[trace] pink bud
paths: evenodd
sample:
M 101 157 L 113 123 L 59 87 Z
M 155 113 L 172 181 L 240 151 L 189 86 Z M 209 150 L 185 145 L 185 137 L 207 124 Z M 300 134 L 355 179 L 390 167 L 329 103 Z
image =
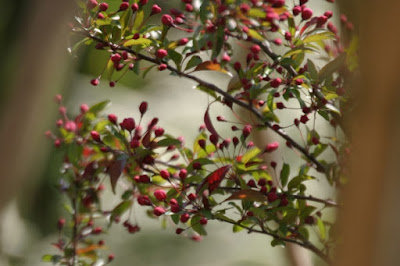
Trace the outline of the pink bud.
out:
M 139 109 L 139 110 L 142 116 L 143 116 L 146 111 L 147 111 L 148 107 L 148 103 L 145 101 L 144 101 L 140 104 Z
M 89 111 L 90 108 L 89 107 L 87 104 L 82 104 L 80 107 L 80 109 L 81 113 L 85 113 Z
M 160 189 L 157 189 L 154 193 L 154 195 L 158 201 L 165 201 L 167 196 L 165 191 Z
M 164 49 L 160 49 L 156 51 L 156 57 L 159 58 L 163 58 L 167 56 L 168 54 L 168 52 Z
M 162 10 L 158 5 L 154 4 L 151 9 L 151 14 L 149 15 L 152 15 L 157 14 L 162 12 Z
M 114 114 L 109 114 L 108 117 L 109 121 L 114 124 L 117 124 L 117 116 Z
M 162 24 L 166 26 L 173 26 L 173 19 L 170 15 L 164 14 L 161 19 Z
M 90 133 L 93 140 L 98 141 L 96 142 L 101 142 L 100 134 L 96 131 L 91 131 L 91 133 Z
M 271 143 L 266 146 L 264 151 L 267 152 L 272 152 L 278 149 L 279 145 L 279 143 L 277 142 L 273 142 Z
M 157 216 L 160 216 L 164 214 L 165 212 L 165 210 L 161 207 L 155 207 L 153 211 L 153 214 Z

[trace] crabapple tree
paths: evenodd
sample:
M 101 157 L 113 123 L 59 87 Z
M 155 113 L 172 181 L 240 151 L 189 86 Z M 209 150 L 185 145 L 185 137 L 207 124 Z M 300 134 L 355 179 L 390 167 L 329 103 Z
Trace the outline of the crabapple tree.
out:
M 245 230 L 270 237 L 272 247 L 293 243 L 310 250 L 329 264 L 335 243 L 332 224 L 324 219 L 325 208 L 340 208 L 340 200 L 318 198 L 308 194 L 306 181 L 314 179 L 313 173 L 318 172 L 336 189 L 345 184 L 348 175 L 347 160 L 350 150 L 345 121 L 352 108 L 349 80 L 357 68 L 357 38 L 352 34 L 353 26 L 343 14 L 341 18 L 341 33 L 331 21 L 334 15 L 327 0 L 327 10 L 319 14 L 307 6 L 307 0 L 296 0 L 296 6 L 291 6 L 284 0 L 204 0 L 200 1 L 184 0 L 175 8 L 165 10 L 147 0 L 114 1 L 78 0 L 75 20 L 69 25 L 76 44 L 68 49 L 73 54 L 82 44 L 108 53 L 109 57 L 104 63 L 104 70 L 89 82 L 95 87 L 101 82 L 109 82 L 109 87 L 115 87 L 123 75 L 138 75 L 144 78 L 151 71 L 167 71 L 177 79 L 187 79 L 196 82 L 198 89 L 209 95 L 212 102 L 204 109 L 204 124 L 199 126 L 199 132 L 195 142 L 187 146 L 181 137 L 170 135 L 167 129 L 160 127 L 158 117 L 147 117 L 148 103 L 144 100 L 130 117 L 123 118 L 103 113 L 108 101 L 89 106 L 82 104 L 79 113 L 73 116 L 67 111 L 59 94 L 56 98 L 59 108 L 60 117 L 57 121 L 57 130 L 45 133 L 64 154 L 59 190 L 68 198 L 70 216 L 59 219 L 57 224 L 60 234 L 56 244 L 59 254 L 43 256 L 43 260 L 64 265 L 91 265 L 95 262 L 112 263 L 114 255 L 101 253 L 105 242 L 101 237 L 110 226 L 122 225 L 131 235 L 140 231 L 140 225 L 129 215 L 132 209 L 140 205 L 145 207 L 150 218 L 173 221 L 175 233 L 198 241 L 206 234 L 209 221 L 217 221 L 233 227 L 234 232 Z M 229 121 L 221 116 L 211 117 L 210 110 L 216 103 L 235 113 L 238 108 L 249 112 L 253 118 L 251 122 Z M 219 87 L 192 74 L 200 70 L 230 73 L 235 77 L 227 88 Z M 259 149 L 250 139 L 256 130 L 270 131 L 278 135 L 286 145 L 272 142 Z M 111 209 L 104 209 L 101 204 L 102 191 L 108 186 L 115 193 L 120 183 L 124 184 L 119 203 Z M 295 153 L 302 166 L 297 168 L 284 160 L 265 160 L 264 155 L 283 149 Z M 316 118 L 326 120 L 331 129 L 332 135 L 321 135 L 315 124 Z M 246 52 L 245 60 L 232 62 L 231 57 L 239 53 L 232 43 L 240 43 Z M 214 128 L 215 123 L 220 123 L 229 128 L 230 134 L 223 135 Z M 334 154 L 332 161 L 321 160 L 319 156 L 325 152 Z M 292 123 L 283 125 L 279 120 L 282 115 L 291 118 Z M 285 130 L 290 127 L 297 129 L 297 136 L 288 135 Z M 322 67 L 315 66 L 315 57 L 323 61 Z M 274 52 L 274 46 L 280 46 L 281 54 Z

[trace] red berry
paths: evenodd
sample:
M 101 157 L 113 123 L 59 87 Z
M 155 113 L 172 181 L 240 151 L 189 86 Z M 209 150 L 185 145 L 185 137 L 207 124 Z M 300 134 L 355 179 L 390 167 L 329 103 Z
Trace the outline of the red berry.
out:
M 306 124 L 309 119 L 307 116 L 308 115 L 303 115 L 302 117 L 301 115 L 300 122 L 303 122 L 301 123 Z
M 303 20 L 307 20 L 311 18 L 313 14 L 313 11 L 309 8 L 304 8 L 302 11 L 302 18 Z
M 124 129 L 128 130 L 130 133 L 134 128 L 135 130 L 135 122 L 133 118 L 125 118 L 122 123 L 120 123 L 121 128 Z
M 109 84 L 110 87 L 115 87 L 116 82 L 114 81 L 110 81 Z
M 98 19 L 104 19 L 105 18 L 104 14 L 100 13 L 98 13 L 97 16 Z
M 117 124 L 117 116 L 114 114 L 109 114 L 108 117 L 109 121 L 114 124 Z
M 158 5 L 154 4 L 151 9 L 151 14 L 149 15 L 152 15 L 157 14 L 162 12 L 162 10 Z
M 254 179 L 250 179 L 247 183 L 248 186 L 251 187 L 256 187 L 256 184 Z
M 92 232 L 94 234 L 99 234 L 103 232 L 101 231 L 103 231 L 101 227 L 97 227 L 93 229 Z
M 158 68 L 159 71 L 163 71 L 163 70 L 167 69 L 167 65 L 163 63 L 159 65 Z
M 129 3 L 127 2 L 122 2 L 120 5 L 119 11 L 124 11 L 128 9 L 129 7 Z
M 137 200 L 139 205 L 146 206 L 151 206 L 151 202 L 148 196 L 146 195 L 140 195 Z
M 140 182 L 143 183 L 149 183 L 150 181 L 150 177 L 147 175 L 140 175 L 139 178 Z
M 199 223 L 202 225 L 206 225 L 208 222 L 207 218 L 204 217 L 200 219 Z
M 285 40 L 286 40 L 290 41 L 292 38 L 292 36 L 290 32 L 285 32 Z
M 170 177 L 170 173 L 166 170 L 164 169 L 160 171 L 160 176 L 165 179 L 168 179 Z
M 181 169 L 179 173 L 179 177 L 182 179 L 185 179 L 187 176 L 187 170 L 185 169 Z
M 134 12 L 138 11 L 139 7 L 137 3 L 133 3 L 131 7 L 132 11 Z
M 191 193 L 188 195 L 189 200 L 192 201 L 196 199 L 197 197 L 195 194 Z
M 296 79 L 295 82 L 296 85 L 302 85 L 304 81 L 303 80 L 299 78 L 300 79 Z
M 267 184 L 267 180 L 265 178 L 261 178 L 259 179 L 257 184 L 261 187 L 265 186 Z
M 247 125 L 243 128 L 242 132 L 244 137 L 246 138 L 251 133 L 252 127 L 251 125 Z
M 319 143 L 319 139 L 316 137 L 312 137 L 312 139 L 311 140 L 314 145 L 318 145 Z
M 324 16 L 328 17 L 326 18 L 331 18 L 333 16 L 333 12 L 331 11 L 326 11 L 324 14 Z
M 279 197 L 275 194 L 277 193 L 271 192 L 269 192 L 267 196 L 269 202 L 273 202 L 277 200 L 278 198 Z
M 89 0 L 87 4 L 87 7 L 90 9 L 94 9 L 98 4 L 99 3 L 95 0 Z
M 187 213 L 185 213 L 180 216 L 180 220 L 182 223 L 186 223 L 190 218 L 190 215 Z
M 156 51 L 156 57 L 159 58 L 163 58 L 167 56 L 168 54 L 168 52 L 164 49 L 160 49 Z
M 141 0 L 139 1 L 142 6 L 147 4 L 148 2 L 148 0 Z
M 85 113 L 89 111 L 90 108 L 89 107 L 87 104 L 82 104 L 80 107 L 80 109 L 81 113 Z
M 255 46 L 254 44 L 251 48 L 251 50 L 254 54 L 258 54 L 261 50 L 260 46 L 255 44 Z
M 298 16 L 296 15 L 300 14 L 301 10 L 301 7 L 299 6 L 295 6 L 292 11 L 294 16 Z
M 154 131 L 156 137 L 159 137 L 163 135 L 164 133 L 164 129 L 160 127 L 158 128 Z
M 99 7 L 101 11 L 106 11 L 108 9 L 109 5 L 107 3 L 103 2 L 104 3 L 100 3 Z
M 97 79 L 93 79 L 89 82 L 94 86 L 97 86 L 99 83 L 99 79 L 98 78 Z
M 272 41 L 277 45 L 281 45 L 282 43 L 282 39 L 278 38 L 277 38 Z
M 115 256 L 114 254 L 109 254 L 108 257 L 108 262 L 110 262 L 114 260 Z
M 270 81 L 270 83 L 271 87 L 276 88 L 280 86 L 282 82 L 283 81 L 279 78 L 276 78 Z
M 167 196 L 165 191 L 160 189 L 156 189 L 158 190 L 154 191 L 154 195 L 158 201 L 165 201 Z
M 266 146 L 264 151 L 267 152 L 272 152 L 278 149 L 279 145 L 279 143 L 277 142 L 273 142 L 271 143 Z
M 281 102 L 277 102 L 276 105 L 277 108 L 280 109 L 284 109 L 285 107 L 285 105 Z
M 248 4 L 244 3 L 243 3 L 241 4 L 240 5 L 240 9 L 242 13 L 247 14 L 250 9 L 250 6 Z
M 183 38 L 179 40 L 178 44 L 181 45 L 186 45 L 189 41 L 189 39 L 187 38 Z
M 91 131 L 91 133 L 90 133 L 93 140 L 98 141 L 96 142 L 101 142 L 100 134 L 96 131 Z
M 185 10 L 188 12 L 192 12 L 194 8 L 193 7 L 191 4 L 186 4 L 185 6 Z
M 181 234 L 184 230 L 185 229 L 179 228 L 176 229 L 176 234 Z
M 170 15 L 166 14 L 164 14 L 161 19 L 162 24 L 168 26 L 172 26 L 173 24 L 173 19 Z
M 165 210 L 161 207 L 157 206 L 159 207 L 155 207 L 153 211 L 153 214 L 157 216 L 160 216 L 164 214 L 165 212 Z
M 147 111 L 148 107 L 148 103 L 145 101 L 144 101 L 140 104 L 139 109 L 139 110 L 142 116 L 143 116 L 146 111 Z

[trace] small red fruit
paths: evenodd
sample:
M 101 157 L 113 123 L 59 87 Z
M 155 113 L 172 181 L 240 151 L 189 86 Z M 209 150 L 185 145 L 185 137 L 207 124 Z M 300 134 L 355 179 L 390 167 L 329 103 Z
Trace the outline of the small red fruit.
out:
M 117 116 L 114 114 L 109 114 L 108 117 L 109 121 L 114 124 L 117 124 Z
M 154 191 L 154 195 L 158 201 L 165 201 L 167 196 L 165 191 L 160 189 L 156 189 L 158 190 Z
M 313 12 L 309 7 L 308 9 L 307 7 L 303 9 L 302 12 L 302 18 L 303 20 L 307 20 L 311 18 L 313 14 Z
M 151 14 L 149 15 L 154 15 L 162 12 L 162 10 L 158 5 L 154 4 L 151 9 Z
M 101 142 L 100 134 L 96 131 L 91 131 L 91 133 L 90 133 L 93 140 L 99 142 Z
M 119 11 L 124 11 L 128 9 L 129 7 L 129 3 L 127 2 L 122 2 L 120 5 Z
M 185 213 L 180 216 L 180 221 L 183 223 L 185 223 L 189 220 L 190 216 L 188 213 Z
M 165 210 L 161 207 L 157 206 L 159 207 L 155 207 L 153 211 L 153 214 L 157 216 L 160 216 L 164 214 L 165 212 Z
M 199 223 L 202 225 L 206 225 L 208 222 L 207 218 L 204 217 L 200 219 Z
M 168 179 L 170 177 L 170 173 L 166 170 L 164 169 L 160 171 L 160 176 L 165 179 Z
M 269 144 L 265 147 L 265 152 L 272 152 L 278 149 L 279 145 L 279 143 L 277 142 L 273 142 Z
M 168 52 L 164 49 L 160 49 L 156 51 L 156 57 L 159 58 L 163 58 L 167 56 L 168 54 Z
M 161 19 L 162 24 L 166 26 L 173 26 L 173 19 L 170 15 L 166 14 L 164 14 Z
M 90 82 L 93 86 L 97 86 L 99 84 L 99 80 L 97 77 L 96 79 L 92 79 Z
M 103 2 L 104 3 L 100 3 L 99 7 L 101 11 L 106 11 L 109 7 L 109 5 L 107 3 Z

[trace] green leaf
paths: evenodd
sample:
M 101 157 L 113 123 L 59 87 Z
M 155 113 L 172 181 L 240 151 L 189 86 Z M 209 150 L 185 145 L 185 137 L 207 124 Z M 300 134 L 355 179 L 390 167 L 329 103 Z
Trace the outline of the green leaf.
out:
M 163 139 L 157 142 L 157 146 L 160 147 L 167 147 L 171 145 L 180 146 L 181 144 L 182 143 L 178 140 L 173 138 L 167 138 Z
M 145 38 L 141 38 L 137 39 L 132 39 L 125 42 L 124 42 L 123 46 L 127 47 L 135 45 L 140 45 L 146 47 L 151 45 L 152 43 L 153 42 L 149 39 Z
M 200 224 L 200 220 L 202 219 L 202 216 L 198 215 L 196 215 L 192 217 L 190 221 L 191 226 L 194 231 L 201 235 L 207 235 L 207 233 L 204 228 L 203 225 Z
M 198 65 L 202 63 L 202 59 L 198 56 L 192 56 L 188 63 L 187 64 L 185 70 L 187 70 L 197 66 Z
M 41 259 L 43 262 L 52 262 L 53 255 L 46 254 L 48 255 L 43 255 Z
M 172 214 L 171 217 L 172 220 L 177 226 L 180 220 L 180 215 L 178 214 Z
M 142 10 L 138 11 L 136 13 L 135 19 L 133 25 L 133 29 L 138 29 L 141 25 L 143 21 L 144 17 L 144 11 Z
M 332 39 L 336 36 L 332 33 L 333 32 L 327 31 L 316 34 L 310 35 L 303 39 L 303 42 L 306 43 L 317 42 L 328 39 Z
M 249 29 L 248 34 L 250 36 L 255 39 L 262 41 L 264 40 L 264 37 L 256 31 L 252 29 Z
M 259 148 L 255 147 L 251 149 L 246 152 L 242 157 L 241 161 L 245 164 L 247 163 L 258 155 L 261 151 Z
M 328 144 L 325 144 L 319 143 L 315 148 L 312 154 L 311 155 L 315 158 L 317 158 L 320 154 L 324 152 L 328 146 Z
M 288 189 L 290 190 L 295 189 L 299 189 L 300 184 L 305 181 L 315 179 L 314 177 L 306 175 L 299 175 L 290 180 L 289 184 L 288 185 Z
M 106 101 L 101 102 L 91 106 L 89 110 L 89 112 L 91 112 L 95 114 L 96 114 L 102 111 L 107 107 L 108 107 L 111 101 L 110 100 L 106 100 Z
M 314 81 L 318 80 L 318 72 L 313 62 L 309 59 L 307 61 L 308 71 L 310 74 L 310 78 Z
M 196 87 L 196 89 L 197 89 L 204 92 L 213 97 L 216 99 L 218 98 L 218 97 L 215 91 L 214 91 L 207 87 L 199 85 L 199 86 Z
M 263 20 L 266 16 L 266 12 L 261 9 L 257 8 L 250 8 L 249 13 L 248 11 L 248 16 L 252 17 L 263 18 Z
M 168 54 L 169 58 L 173 60 L 177 68 L 179 69 L 181 68 L 182 56 L 182 55 L 174 50 L 168 50 Z
M 284 246 L 285 248 L 285 242 L 281 240 L 275 238 L 271 241 L 271 245 L 272 247 L 279 246 Z
M 234 226 L 233 224 L 233 232 L 236 233 L 241 231 L 245 229 L 244 228 L 240 226 L 235 224 Z
M 132 203 L 132 201 L 131 200 L 127 200 L 122 202 L 113 209 L 111 213 L 110 221 L 113 222 L 116 217 L 120 217 L 121 216 L 131 207 Z
M 288 178 L 290 174 L 290 165 L 285 163 L 284 162 L 282 169 L 281 168 L 280 179 L 282 187 L 285 187 L 288 181 Z
M 318 73 L 318 78 L 321 82 L 328 78 L 329 77 L 334 73 L 339 70 L 340 67 L 342 67 L 346 60 L 346 54 L 342 54 L 330 62 L 328 63 L 321 69 L 319 75 Z
M 321 239 L 324 240 L 326 239 L 326 231 L 325 226 L 322 220 L 318 217 L 317 218 L 317 224 Z

